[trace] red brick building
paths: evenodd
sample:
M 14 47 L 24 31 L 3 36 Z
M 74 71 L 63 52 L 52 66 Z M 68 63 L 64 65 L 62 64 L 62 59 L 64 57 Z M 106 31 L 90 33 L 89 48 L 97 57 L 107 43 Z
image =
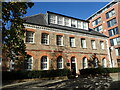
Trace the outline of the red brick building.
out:
M 113 67 L 117 67 L 117 64 L 120 68 L 120 4 L 119 0 L 118 2 L 112 2 L 114 1 L 111 2 L 96 12 L 87 19 L 88 21 L 89 19 L 90 24 L 89 22 L 89 27 L 95 30 L 96 31 L 97 31 L 106 35 L 109 36 L 108 43 L 109 43 L 109 47 L 111 52 L 110 55 L 113 65 Z
M 25 43 L 27 48 L 26 50 L 29 58 L 27 62 L 26 60 L 26 69 L 29 70 L 42 70 L 59 69 L 68 68 L 74 72 L 78 74 L 80 69 L 95 67 L 96 69 L 99 65 L 105 67 L 110 67 L 111 65 L 111 61 L 109 55 L 108 56 L 109 49 L 107 46 L 107 39 L 108 37 L 100 33 L 88 28 L 88 21 L 83 20 L 64 15 L 51 12 L 48 11 L 46 14 L 39 14 L 23 18 L 27 21 L 24 24 L 24 25 L 26 29 L 26 34 Z M 93 65 L 90 64 L 89 61 L 93 61 Z

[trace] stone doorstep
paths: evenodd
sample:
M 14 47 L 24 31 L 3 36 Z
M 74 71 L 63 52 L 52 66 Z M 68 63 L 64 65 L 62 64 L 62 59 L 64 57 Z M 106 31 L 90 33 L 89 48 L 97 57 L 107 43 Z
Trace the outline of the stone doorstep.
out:
M 44 85 L 56 83 L 66 80 L 67 79 L 62 79 L 64 80 L 51 80 L 53 81 L 49 80 L 48 81 L 44 80 L 46 81 L 42 80 L 37 80 L 39 81 L 35 80 L 37 81 L 31 81 L 33 80 L 30 81 L 18 83 L 7 85 L 0 87 L 1 88 L 13 88 L 18 86 L 27 85 L 36 84 L 41 83 L 39 84 L 40 86 Z

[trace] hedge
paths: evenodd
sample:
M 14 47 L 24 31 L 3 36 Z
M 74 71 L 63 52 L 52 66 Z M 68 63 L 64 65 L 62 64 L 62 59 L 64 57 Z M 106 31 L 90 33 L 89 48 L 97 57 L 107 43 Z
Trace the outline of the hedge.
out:
M 81 75 L 89 75 L 92 74 L 90 75 L 100 74 L 104 74 L 115 73 L 120 72 L 120 68 L 89 68 L 85 69 L 81 69 L 80 72 Z
M 41 70 L 27 71 L 10 71 L 12 72 L 7 71 L 3 71 L 2 74 L 2 79 L 5 80 L 11 80 L 26 79 L 38 78 L 53 77 L 63 76 L 67 76 L 71 75 L 71 73 L 69 69 L 59 69 L 57 70 L 47 70 L 39 71 Z

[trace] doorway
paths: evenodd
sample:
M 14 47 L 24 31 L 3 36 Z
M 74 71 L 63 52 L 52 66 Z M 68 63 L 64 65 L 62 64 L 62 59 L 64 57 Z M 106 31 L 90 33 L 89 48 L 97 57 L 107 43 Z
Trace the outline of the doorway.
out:
M 71 67 L 72 75 L 76 75 L 76 58 L 75 57 L 71 57 Z

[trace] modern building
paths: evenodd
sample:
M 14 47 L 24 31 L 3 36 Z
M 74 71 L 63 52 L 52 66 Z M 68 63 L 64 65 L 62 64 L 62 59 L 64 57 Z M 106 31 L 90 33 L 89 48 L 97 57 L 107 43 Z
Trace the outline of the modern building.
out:
M 114 67 L 118 67 L 116 66 L 120 67 L 120 1 L 113 1 L 111 2 L 96 12 L 87 19 L 88 21 L 89 19 L 90 24 L 89 22 L 89 26 L 91 29 L 95 29 L 94 30 L 104 34 L 105 35 L 109 37 L 108 40 L 110 52 L 110 56 L 112 61 L 112 66 Z
M 108 54 L 109 50 L 107 43 L 108 43 L 108 37 L 98 32 L 91 29 L 89 29 L 88 24 L 89 22 L 85 20 L 83 20 L 76 18 L 48 11 L 46 14 L 39 14 L 23 18 L 27 21 L 24 23 L 26 34 L 25 42 L 26 46 L 26 50 L 29 59 L 26 62 L 26 67 L 24 67 L 28 70 L 42 70 L 59 69 L 68 68 L 75 73 L 79 74 L 79 70 L 81 69 L 94 67 L 96 68 L 99 66 L 105 67 L 109 67 L 111 66 L 111 62 L 110 58 Z

